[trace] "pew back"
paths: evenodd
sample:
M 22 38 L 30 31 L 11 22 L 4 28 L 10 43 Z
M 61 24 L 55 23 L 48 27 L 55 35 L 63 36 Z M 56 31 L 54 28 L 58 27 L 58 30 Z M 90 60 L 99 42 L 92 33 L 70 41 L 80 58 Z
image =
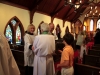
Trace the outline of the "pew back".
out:
M 100 56 L 100 50 L 90 49 L 92 50 L 88 50 L 88 55 L 91 55 Z
M 24 52 L 23 51 L 15 50 L 11 49 L 13 50 L 11 50 L 17 64 L 21 73 L 21 75 L 25 75 L 25 71 L 24 62 Z
M 75 69 L 73 70 L 75 70 L 75 74 L 73 75 L 100 75 L 100 68 L 92 66 L 81 64 L 76 63 L 75 65 Z
M 84 55 L 83 58 L 83 64 L 89 65 L 97 67 L 100 67 L 100 56 L 88 55 Z
M 99 50 L 100 50 L 100 46 L 93 46 L 92 49 Z

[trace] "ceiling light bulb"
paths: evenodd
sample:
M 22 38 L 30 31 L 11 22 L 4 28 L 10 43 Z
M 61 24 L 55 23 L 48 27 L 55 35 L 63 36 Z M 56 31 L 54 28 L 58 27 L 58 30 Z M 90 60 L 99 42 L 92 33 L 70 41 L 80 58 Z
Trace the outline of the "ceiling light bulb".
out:
M 87 17 L 87 15 L 84 16 Z
M 95 6 L 95 9 L 97 9 L 97 6 Z
M 88 13 L 87 16 L 88 18 Z
M 98 11 L 97 9 L 95 13 L 99 12 Z
M 92 11 L 90 11 L 90 13 L 91 15 Z
M 80 3 L 82 3 L 82 0 L 80 0 Z
M 93 7 L 91 5 L 91 11 Z
M 72 2 L 72 0 L 69 0 L 69 2 Z

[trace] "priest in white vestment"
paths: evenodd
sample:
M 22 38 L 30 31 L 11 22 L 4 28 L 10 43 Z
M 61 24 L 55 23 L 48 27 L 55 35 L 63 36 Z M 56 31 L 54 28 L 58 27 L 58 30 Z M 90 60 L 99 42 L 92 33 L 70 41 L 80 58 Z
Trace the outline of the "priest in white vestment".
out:
M 34 68 L 33 75 L 54 75 L 55 74 L 54 63 L 52 54 L 55 52 L 55 37 L 54 36 L 49 34 L 48 31 L 49 33 L 49 25 L 47 23 L 43 23 L 40 25 L 42 34 L 35 37 L 33 45 L 34 50 L 33 48 L 33 50 L 35 55 L 34 60 Z
M 14 58 L 11 51 L 7 40 L 4 35 L 0 33 L 0 75 L 20 75 L 20 72 Z
M 34 68 L 33 64 L 34 58 L 34 52 L 32 50 L 32 46 L 34 41 L 34 37 L 37 35 L 33 32 L 35 32 L 35 26 L 33 24 L 29 24 L 31 25 L 28 25 L 27 32 L 24 37 L 24 44 L 25 42 L 24 49 L 24 61 L 25 71 L 25 75 L 33 75 L 33 70 Z

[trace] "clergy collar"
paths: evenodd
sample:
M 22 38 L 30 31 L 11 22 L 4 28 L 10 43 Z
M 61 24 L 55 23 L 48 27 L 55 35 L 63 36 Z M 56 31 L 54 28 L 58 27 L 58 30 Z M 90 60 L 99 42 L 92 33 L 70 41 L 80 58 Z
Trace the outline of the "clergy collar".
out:
M 34 35 L 33 33 L 27 32 L 27 34 Z
M 42 32 L 42 34 L 49 34 L 47 33 L 49 32 L 46 31 Z

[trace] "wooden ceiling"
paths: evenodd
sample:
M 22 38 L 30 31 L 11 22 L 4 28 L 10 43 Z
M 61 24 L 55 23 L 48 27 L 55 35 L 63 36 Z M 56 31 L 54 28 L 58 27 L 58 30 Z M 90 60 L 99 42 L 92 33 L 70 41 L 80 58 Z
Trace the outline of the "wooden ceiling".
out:
M 68 4 L 65 5 L 65 0 L 1 0 L 0 2 L 3 3 L 9 4 L 15 6 L 22 8 L 27 9 L 30 11 L 39 12 L 43 14 L 45 14 L 52 17 L 53 18 L 58 18 L 63 20 L 64 21 L 76 22 L 77 20 L 87 7 L 88 4 L 90 4 L 86 2 L 89 0 L 83 0 L 84 3 L 83 3 L 76 11 L 74 7 Z M 74 4 L 77 0 L 73 0 Z

